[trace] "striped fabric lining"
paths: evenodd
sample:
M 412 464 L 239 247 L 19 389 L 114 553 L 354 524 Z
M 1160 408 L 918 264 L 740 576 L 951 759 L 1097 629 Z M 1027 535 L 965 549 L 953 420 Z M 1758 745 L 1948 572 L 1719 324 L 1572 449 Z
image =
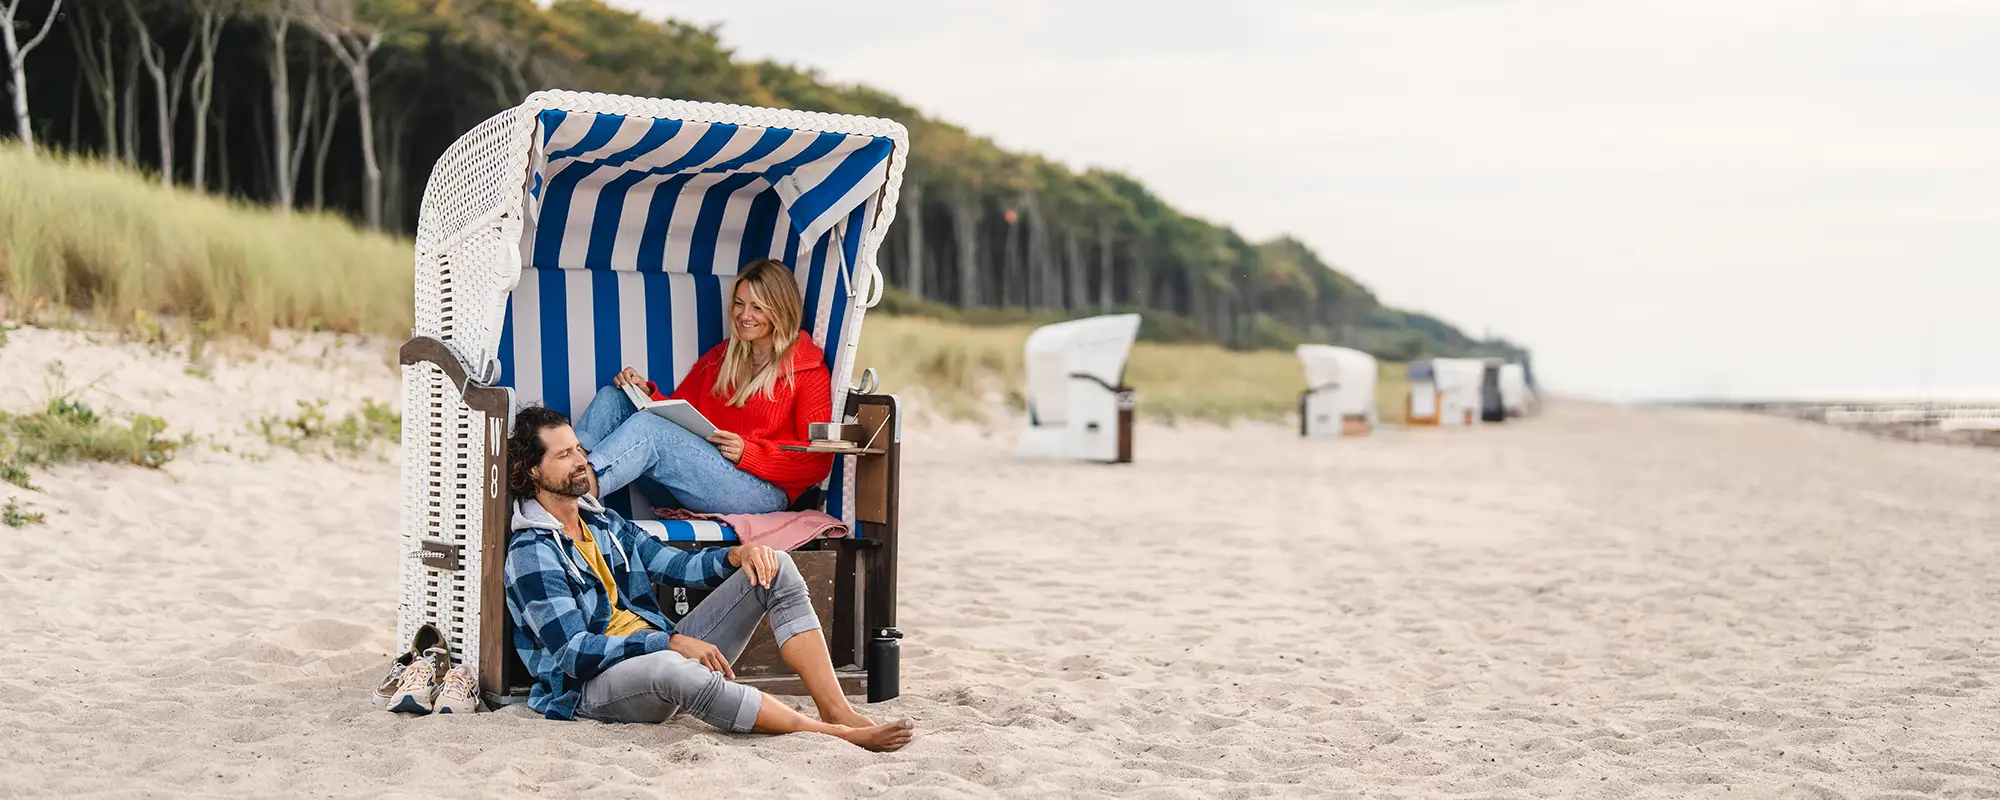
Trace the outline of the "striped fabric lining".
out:
M 654 520 L 635 520 L 637 527 L 658 539 L 671 542 L 735 543 L 737 538 L 732 528 L 719 522 L 703 520 Z
M 499 348 L 503 385 L 513 386 L 519 405 L 539 404 L 575 417 L 624 365 L 637 367 L 665 387 L 678 385 L 701 355 L 723 339 L 732 278 L 748 261 L 776 257 L 794 268 L 804 301 L 807 330 L 826 352 L 827 366 L 835 375 L 854 309 L 853 277 L 861 242 L 874 220 L 892 143 L 886 138 L 552 111 L 542 111 L 523 256 L 526 267 L 509 301 Z M 606 496 L 605 503 L 667 541 L 734 541 L 734 534 L 718 523 L 660 522 L 643 496 L 629 487 Z M 826 510 L 863 535 L 845 501 L 845 485 L 852 480 L 852 459 L 843 458 L 824 486 Z M 844 401 L 845 382 L 836 377 L 834 403 Z
M 524 263 L 546 268 L 683 271 L 698 274 L 734 274 L 742 264 L 765 256 L 794 262 L 801 242 L 814 242 L 844 223 L 852 211 L 871 202 L 885 181 L 892 142 L 885 138 L 551 111 L 540 113 L 541 143 L 532 180 L 530 234 L 524 245 Z

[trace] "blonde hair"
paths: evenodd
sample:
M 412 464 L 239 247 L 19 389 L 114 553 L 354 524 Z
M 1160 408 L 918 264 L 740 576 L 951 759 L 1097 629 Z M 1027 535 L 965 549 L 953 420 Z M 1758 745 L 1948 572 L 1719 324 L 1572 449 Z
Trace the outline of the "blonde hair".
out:
M 731 288 L 727 347 L 711 395 L 727 398 L 727 405 L 742 407 L 752 396 L 762 393 L 766 399 L 775 399 L 775 388 L 781 374 L 787 385 L 794 379 L 791 354 L 801 334 L 803 303 L 794 275 L 782 261 L 763 259 L 748 264 L 739 274 Z M 733 306 L 738 290 L 749 286 L 752 302 L 764 312 L 771 328 L 773 355 L 769 363 L 760 368 L 755 364 L 751 344 L 739 339 Z

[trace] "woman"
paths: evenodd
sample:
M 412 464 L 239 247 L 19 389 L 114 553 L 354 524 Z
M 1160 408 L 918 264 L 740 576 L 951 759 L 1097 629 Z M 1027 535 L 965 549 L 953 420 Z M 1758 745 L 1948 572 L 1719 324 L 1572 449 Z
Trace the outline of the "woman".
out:
M 655 414 L 638 414 L 621 387 L 629 384 L 642 388 L 656 400 L 663 399 L 656 385 L 628 366 L 598 393 L 574 426 L 597 477 L 599 497 L 645 476 L 665 487 L 683 507 L 693 512 L 731 514 L 761 513 L 785 510 L 801 493 L 825 479 L 834 461 L 831 455 L 781 450 L 780 445 L 808 443 L 810 423 L 830 420 L 830 379 L 822 351 L 800 327 L 803 303 L 791 271 L 780 261 L 765 259 L 746 265 L 734 283 L 727 339 L 702 356 L 670 396 L 690 403 L 719 429 L 705 440 Z

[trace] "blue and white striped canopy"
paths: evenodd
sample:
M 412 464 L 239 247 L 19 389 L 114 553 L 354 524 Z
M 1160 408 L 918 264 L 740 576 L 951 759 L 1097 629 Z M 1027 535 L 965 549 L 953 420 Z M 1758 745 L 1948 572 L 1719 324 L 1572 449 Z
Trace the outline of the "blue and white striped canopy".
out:
M 503 384 L 516 388 L 517 401 L 576 415 L 623 366 L 635 366 L 664 387 L 678 384 L 701 354 L 724 339 L 731 281 L 744 263 L 774 257 L 792 266 L 804 297 L 806 328 L 827 353 L 829 370 L 842 380 L 835 363 L 849 332 L 861 242 L 873 226 L 894 143 L 884 137 L 547 110 L 538 116 L 522 253 L 524 270 L 509 302 L 499 348 Z M 650 505 L 628 489 L 604 499 L 634 521 L 653 519 Z M 844 466 L 829 480 L 827 510 L 852 522 L 841 506 Z M 835 385 L 835 404 L 844 400 L 844 385 Z

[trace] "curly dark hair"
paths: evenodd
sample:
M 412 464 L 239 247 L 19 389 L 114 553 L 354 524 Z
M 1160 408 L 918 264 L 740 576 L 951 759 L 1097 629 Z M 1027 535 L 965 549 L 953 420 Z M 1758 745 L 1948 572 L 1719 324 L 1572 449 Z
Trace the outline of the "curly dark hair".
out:
M 530 470 L 539 465 L 546 454 L 547 448 L 541 435 L 543 430 L 571 424 L 570 418 L 561 413 L 541 406 L 530 406 L 517 412 L 509 441 L 509 467 L 508 484 L 510 492 L 517 498 L 534 496 L 537 488 L 534 480 L 530 475 Z

